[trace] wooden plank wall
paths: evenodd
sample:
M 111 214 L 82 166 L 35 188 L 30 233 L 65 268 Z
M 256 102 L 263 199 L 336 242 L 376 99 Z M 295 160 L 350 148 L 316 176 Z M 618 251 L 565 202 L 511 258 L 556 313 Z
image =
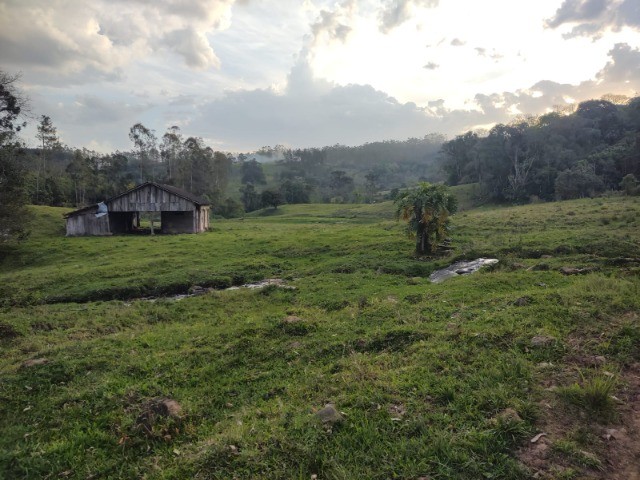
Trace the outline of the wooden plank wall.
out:
M 151 185 L 145 187 L 112 200 L 108 204 L 108 209 L 112 212 L 129 212 L 133 211 L 144 212 L 173 211 L 193 211 L 197 208 L 195 204 L 190 201 Z
M 67 218 L 66 231 L 66 236 L 95 235 L 111 235 L 108 216 L 107 214 L 99 218 L 95 218 L 95 213 L 90 211 L 86 213 L 72 216 Z

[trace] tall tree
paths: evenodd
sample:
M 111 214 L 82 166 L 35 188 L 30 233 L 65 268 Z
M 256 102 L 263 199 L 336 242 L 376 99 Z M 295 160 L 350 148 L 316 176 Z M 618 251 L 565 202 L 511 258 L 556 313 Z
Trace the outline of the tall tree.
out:
M 142 123 L 137 123 L 130 128 L 129 137 L 137 150 L 137 154 L 139 163 L 139 182 L 142 183 L 150 178 L 153 181 L 155 181 L 155 157 L 157 154 L 156 142 L 157 140 L 153 131 L 144 126 Z
M 165 164 L 167 171 L 167 182 L 172 183 L 174 178 L 176 166 L 182 152 L 183 145 L 182 144 L 182 135 L 178 126 L 171 126 L 162 137 L 161 152 L 161 157 Z
M 36 181 L 36 202 L 40 202 L 40 172 L 42 172 L 42 183 L 46 184 L 48 174 L 47 167 L 47 159 L 51 157 L 54 151 L 60 147 L 60 143 L 57 134 L 57 129 L 53 124 L 50 117 L 42 114 L 39 125 L 38 123 L 36 138 L 41 142 L 41 149 L 40 153 L 41 159 L 41 163 L 38 167 Z
M 457 201 L 445 185 L 436 185 L 423 182 L 415 188 L 402 194 L 396 201 L 396 217 L 407 221 L 407 233 L 416 237 L 416 254 L 421 255 L 435 252 L 440 242 L 444 240 L 448 233 L 450 216 L 457 211 Z
M 22 238 L 27 232 L 30 215 L 26 207 L 25 174 L 21 161 L 24 154 L 23 146 L 15 137 L 15 133 L 27 124 L 21 118 L 27 104 L 26 98 L 21 95 L 16 84 L 19 79 L 18 75 L 10 75 L 0 70 L 0 245 Z
M 214 201 L 220 201 L 223 197 L 229 182 L 229 178 L 231 170 L 232 162 L 230 156 L 222 152 L 217 151 L 213 153 L 212 160 L 212 182 L 210 190 Z

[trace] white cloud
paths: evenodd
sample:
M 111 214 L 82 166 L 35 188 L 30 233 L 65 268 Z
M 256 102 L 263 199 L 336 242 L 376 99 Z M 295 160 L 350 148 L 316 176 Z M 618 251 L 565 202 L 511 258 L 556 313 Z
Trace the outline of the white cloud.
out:
M 198 69 L 219 68 L 219 62 L 206 35 L 228 25 L 233 0 L 200 0 L 172 2 L 168 0 L 155 1 L 97 0 L 89 2 L 81 0 L 10 0 L 0 6 L 0 42 L 3 46 L 3 55 L 7 64 L 29 66 L 41 74 L 34 78 L 43 84 L 58 84 L 65 80 L 75 84 L 91 82 L 100 77 L 106 80 L 122 77 L 123 73 L 132 62 L 165 51 L 172 52 L 182 57 L 187 66 Z M 49 81 L 47 74 L 53 74 Z
M 437 7 L 439 3 L 439 0 L 388 0 L 379 13 L 380 23 L 380 30 L 385 33 L 387 33 L 404 23 L 412 17 L 413 10 L 417 7 L 430 8 Z

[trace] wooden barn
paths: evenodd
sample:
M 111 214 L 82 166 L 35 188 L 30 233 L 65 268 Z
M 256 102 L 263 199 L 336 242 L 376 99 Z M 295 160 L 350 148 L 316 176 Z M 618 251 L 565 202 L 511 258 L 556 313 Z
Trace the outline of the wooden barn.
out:
M 209 203 L 184 190 L 172 186 L 160 184 L 153 182 L 147 182 L 98 204 L 74 211 L 65 215 L 67 236 L 93 235 L 105 235 L 140 232 L 140 213 L 160 213 L 160 233 L 199 233 L 207 230 L 209 226 Z

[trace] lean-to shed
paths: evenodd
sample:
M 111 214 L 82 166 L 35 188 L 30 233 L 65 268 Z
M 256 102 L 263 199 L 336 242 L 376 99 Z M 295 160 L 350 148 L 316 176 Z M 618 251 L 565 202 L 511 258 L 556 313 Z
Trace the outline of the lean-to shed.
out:
M 186 191 L 172 186 L 160 184 L 153 182 L 147 182 L 98 204 L 94 205 L 71 212 L 65 215 L 67 236 L 92 235 L 106 235 L 124 233 L 134 233 L 139 227 L 140 213 L 149 212 L 160 213 L 160 233 L 199 233 L 207 230 L 209 226 L 209 203 Z

